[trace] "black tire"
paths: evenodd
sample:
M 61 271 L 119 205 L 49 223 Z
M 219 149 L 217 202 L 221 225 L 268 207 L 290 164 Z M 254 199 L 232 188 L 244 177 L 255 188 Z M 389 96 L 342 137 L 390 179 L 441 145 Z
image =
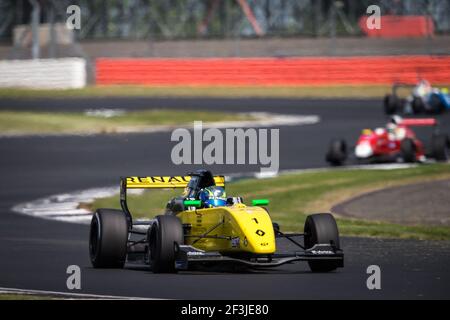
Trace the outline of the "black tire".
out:
M 419 97 L 413 97 L 412 104 L 411 103 L 412 109 L 414 114 L 420 114 L 424 112 L 425 110 L 425 105 L 423 99 Z
M 330 144 L 329 149 L 326 155 L 326 161 L 332 165 L 334 166 L 338 166 L 343 165 L 348 155 L 347 145 L 345 141 L 343 140 L 333 140 Z
M 405 138 L 407 139 L 402 140 L 400 147 L 401 151 L 401 155 L 405 163 L 411 163 L 416 161 L 416 148 L 415 144 L 413 140 L 409 138 Z
M 439 96 L 436 94 L 432 94 L 430 98 L 429 104 L 431 113 L 440 114 L 444 112 L 445 111 L 445 107 Z
M 128 227 L 125 215 L 121 210 L 107 209 L 98 209 L 94 214 L 91 221 L 89 244 L 89 249 L 91 262 L 94 268 L 123 268 L 126 259 L 127 251 Z
M 154 222 L 148 232 L 148 238 L 149 258 L 151 270 L 155 273 L 172 273 L 176 272 L 175 264 L 178 247 L 180 245 L 184 242 L 183 228 L 180 220 L 176 216 L 170 215 L 161 215 L 156 217 Z
M 444 134 L 437 134 L 432 136 L 432 154 L 436 161 L 447 161 L 449 157 L 449 138 Z
M 306 220 L 304 229 L 305 235 L 304 240 L 306 249 L 312 248 L 315 244 L 329 244 L 336 247 L 336 249 L 340 249 L 340 243 L 338 227 L 334 218 L 330 213 L 320 213 L 318 214 L 309 215 Z M 342 263 L 335 260 L 317 260 L 313 261 L 307 261 L 312 272 L 329 272 L 334 270 L 340 266 Z
M 400 108 L 400 102 L 397 96 L 396 96 L 392 94 L 389 94 L 385 96 L 384 101 L 384 108 L 385 114 L 390 115 L 394 114 L 398 112 Z

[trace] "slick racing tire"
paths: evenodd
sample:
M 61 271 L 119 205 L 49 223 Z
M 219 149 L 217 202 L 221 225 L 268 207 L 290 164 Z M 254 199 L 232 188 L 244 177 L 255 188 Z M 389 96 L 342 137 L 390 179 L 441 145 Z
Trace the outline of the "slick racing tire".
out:
M 437 134 L 432 136 L 432 154 L 436 161 L 447 161 L 449 157 L 449 149 L 450 145 L 449 138 L 444 134 Z
M 439 96 L 436 94 L 432 94 L 429 101 L 430 112 L 432 113 L 439 114 L 443 113 L 445 111 L 445 107 Z
M 334 166 L 338 166 L 343 165 L 345 161 L 347 158 L 348 154 L 346 142 L 343 140 L 333 140 L 330 144 L 329 149 L 326 155 L 326 161 L 332 165 Z
M 123 268 L 126 259 L 127 251 L 128 227 L 127 220 L 124 213 L 120 210 L 108 209 L 98 209 L 94 214 L 91 221 L 89 243 L 89 249 L 91 262 L 94 268 Z
M 333 246 L 337 249 L 340 249 L 340 244 L 339 233 L 335 219 L 330 213 L 321 213 L 308 216 L 305 222 L 304 230 L 305 236 L 304 235 L 305 247 L 307 250 L 318 244 L 329 244 Z M 311 261 L 307 261 L 312 272 L 329 272 L 334 270 L 340 266 L 340 262 L 333 260 L 315 260 Z
M 400 142 L 401 143 L 400 147 L 401 151 L 401 155 L 405 163 L 411 163 L 416 161 L 416 147 L 414 141 L 411 139 L 407 138 Z
M 412 109 L 414 114 L 420 114 L 424 112 L 425 110 L 425 105 L 423 99 L 419 97 L 413 97 L 412 104 L 411 102 Z
M 384 104 L 384 110 L 386 115 L 392 115 L 400 111 L 400 101 L 397 96 L 396 96 L 392 94 L 389 94 L 385 96 L 383 104 Z
M 155 218 L 155 221 L 149 229 L 147 234 L 149 252 L 148 253 L 151 270 L 155 273 L 172 273 L 176 272 L 175 263 L 179 245 L 182 245 L 184 237 L 182 224 L 178 217 L 171 215 L 160 215 Z

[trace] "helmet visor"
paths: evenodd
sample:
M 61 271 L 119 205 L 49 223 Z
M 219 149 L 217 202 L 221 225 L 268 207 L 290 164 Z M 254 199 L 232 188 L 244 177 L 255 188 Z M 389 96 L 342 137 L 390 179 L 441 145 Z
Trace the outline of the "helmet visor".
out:
M 222 206 L 226 206 L 227 202 L 226 199 L 221 198 L 217 198 L 213 199 L 211 198 L 206 202 L 211 206 L 215 207 Z

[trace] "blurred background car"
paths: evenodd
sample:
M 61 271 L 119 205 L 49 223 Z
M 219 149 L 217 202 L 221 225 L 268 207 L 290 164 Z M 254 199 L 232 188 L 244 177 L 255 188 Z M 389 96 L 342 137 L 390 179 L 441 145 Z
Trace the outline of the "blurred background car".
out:
M 411 88 L 411 86 L 399 84 L 394 84 L 392 91 L 392 94 L 387 94 L 384 99 L 384 109 L 386 114 L 390 115 L 398 113 L 401 114 L 421 114 L 425 113 L 434 114 L 438 114 L 442 113 L 450 108 L 450 96 L 447 88 L 433 88 L 427 80 L 422 80 L 412 87 L 411 93 L 405 98 L 401 98 L 398 94 L 398 90 L 401 88 Z
M 438 161 L 447 161 L 450 147 L 450 139 L 445 133 L 441 133 L 437 126 L 437 122 L 434 118 L 408 119 L 403 119 L 398 116 L 393 116 L 384 128 L 379 127 L 373 130 L 369 129 L 363 129 L 354 149 L 354 159 L 359 163 L 405 162 L 425 162 L 428 158 L 432 158 Z M 347 144 L 344 140 L 333 140 L 326 155 L 326 160 L 332 165 L 343 165 L 349 156 L 349 152 Z M 433 128 L 430 146 L 426 149 L 424 144 L 416 135 L 412 128 L 410 128 L 416 126 L 424 126 Z

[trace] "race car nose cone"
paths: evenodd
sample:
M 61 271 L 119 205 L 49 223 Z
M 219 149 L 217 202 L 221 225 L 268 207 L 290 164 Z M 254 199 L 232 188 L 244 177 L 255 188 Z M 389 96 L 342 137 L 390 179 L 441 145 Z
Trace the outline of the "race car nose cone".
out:
M 357 145 L 355 149 L 355 153 L 356 157 L 361 158 L 367 158 L 373 155 L 373 151 L 372 148 L 369 143 L 363 143 L 358 145 Z

